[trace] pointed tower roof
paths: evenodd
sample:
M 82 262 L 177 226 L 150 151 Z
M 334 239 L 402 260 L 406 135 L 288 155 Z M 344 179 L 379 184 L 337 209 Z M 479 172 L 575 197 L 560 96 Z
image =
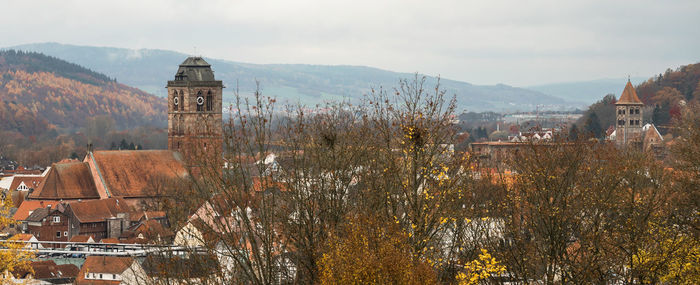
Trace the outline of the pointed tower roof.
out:
M 643 103 L 638 97 L 636 93 L 636 91 L 630 81 L 628 79 L 628 81 L 619 99 L 616 103 L 616 105 L 624 104 L 643 105 Z

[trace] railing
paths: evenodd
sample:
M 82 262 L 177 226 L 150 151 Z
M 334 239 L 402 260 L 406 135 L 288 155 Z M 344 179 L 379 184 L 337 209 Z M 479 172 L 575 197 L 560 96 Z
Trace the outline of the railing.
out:
M 25 247 L 17 249 L 23 251 L 30 251 L 34 252 L 38 255 L 50 254 L 51 255 L 57 254 L 74 255 L 100 255 L 123 256 L 145 256 L 151 253 L 173 252 L 175 255 L 189 253 L 193 251 L 203 251 L 203 249 L 194 249 L 181 246 L 165 245 L 137 244 L 109 243 L 94 243 L 72 242 L 40 241 L 7 241 L 5 242 L 24 243 Z M 43 246 L 48 244 L 49 245 L 63 246 L 54 248 Z M 4 248 L 0 248 L 0 250 L 4 251 L 9 249 Z

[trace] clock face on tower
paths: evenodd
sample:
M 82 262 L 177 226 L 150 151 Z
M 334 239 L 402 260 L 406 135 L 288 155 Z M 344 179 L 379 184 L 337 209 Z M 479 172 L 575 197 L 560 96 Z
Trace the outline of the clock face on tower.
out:
M 179 105 L 179 99 L 178 97 L 174 97 L 173 100 L 173 102 L 175 106 Z
M 204 98 L 202 96 L 198 96 L 196 99 L 197 104 L 199 105 L 203 105 L 204 103 Z

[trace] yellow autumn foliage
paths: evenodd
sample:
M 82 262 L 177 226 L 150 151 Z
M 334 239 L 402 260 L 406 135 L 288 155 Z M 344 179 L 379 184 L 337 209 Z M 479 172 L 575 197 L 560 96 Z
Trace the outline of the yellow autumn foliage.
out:
M 394 224 L 381 222 L 375 218 L 362 217 L 352 219 L 341 236 L 332 236 L 327 243 L 327 249 L 319 261 L 320 284 L 432 284 L 436 283 L 435 273 L 431 267 L 424 262 L 416 258 L 407 241 L 407 236 Z
M 502 265 L 494 258 L 490 255 L 486 249 L 481 249 L 481 254 L 479 254 L 479 258 L 470 262 L 465 265 L 465 271 L 458 273 L 456 278 L 460 285 L 471 285 L 478 284 L 480 281 L 505 272 L 506 267 Z
M 0 273 L 11 272 L 16 269 L 22 269 L 31 270 L 30 264 L 30 259 L 34 258 L 34 252 L 22 250 L 26 244 L 12 242 L 12 239 L 9 240 L 0 242 L 0 267 Z M 12 204 L 11 198 L 8 196 L 0 201 L 0 229 L 12 224 L 18 223 L 15 220 L 11 218 L 10 211 Z

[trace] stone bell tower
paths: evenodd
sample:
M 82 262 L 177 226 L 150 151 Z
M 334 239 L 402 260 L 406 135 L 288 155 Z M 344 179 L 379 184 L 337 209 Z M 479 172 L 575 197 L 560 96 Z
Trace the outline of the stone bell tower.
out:
M 630 144 L 631 143 L 640 143 L 641 141 L 643 121 L 643 110 L 644 104 L 638 97 L 635 90 L 630 81 L 628 81 L 618 101 L 615 103 L 616 107 L 616 143 L 621 146 Z
M 192 164 L 198 164 L 196 159 L 220 158 L 222 154 L 222 90 L 223 86 L 222 81 L 216 80 L 210 65 L 202 57 L 188 57 L 179 67 L 174 79 L 167 82 L 168 96 L 168 149 L 179 152 L 185 156 L 186 161 Z

